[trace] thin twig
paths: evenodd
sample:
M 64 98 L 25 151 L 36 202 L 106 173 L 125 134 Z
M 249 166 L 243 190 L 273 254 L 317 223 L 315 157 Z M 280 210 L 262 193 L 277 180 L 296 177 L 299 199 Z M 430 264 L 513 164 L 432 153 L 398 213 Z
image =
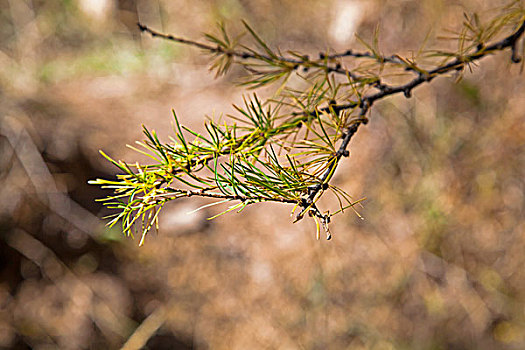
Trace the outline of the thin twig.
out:
M 280 197 L 278 198 L 266 197 L 249 197 L 238 195 L 233 195 L 221 193 L 212 192 L 208 192 L 205 190 L 187 190 L 168 187 L 164 188 L 170 192 L 169 194 L 180 194 L 180 197 L 190 197 L 194 196 L 205 197 L 220 199 L 238 200 L 248 204 L 259 202 L 266 202 L 270 201 L 284 203 L 296 204 L 297 200 L 293 199 L 289 199 Z
M 141 31 L 149 33 L 152 37 L 156 37 L 171 41 L 180 43 L 199 48 L 208 51 L 212 53 L 220 53 L 244 59 L 252 58 L 253 59 L 262 59 L 272 61 L 275 59 L 267 55 L 240 50 L 226 50 L 219 46 L 215 46 L 198 42 L 196 41 L 174 36 L 170 34 L 166 34 L 156 31 L 141 23 L 136 23 Z M 276 57 L 281 61 L 297 64 L 302 64 L 304 60 L 290 58 L 279 56 Z
M 261 59 L 265 61 L 275 61 L 276 57 L 278 61 L 293 64 L 292 69 L 298 69 L 299 66 L 303 66 L 305 70 L 307 70 L 312 67 L 325 69 L 327 73 L 333 72 L 347 76 L 357 81 L 364 78 L 344 68 L 339 64 L 334 64 L 333 67 L 327 64 L 323 65 L 324 58 L 317 60 L 311 60 L 308 55 L 304 55 L 301 59 L 286 57 L 279 55 L 272 57 L 258 52 L 241 50 L 225 49 L 218 45 L 215 46 L 180 37 L 175 36 L 171 34 L 167 34 L 156 31 L 141 23 L 137 23 L 139 29 L 143 32 L 149 33 L 152 37 L 156 37 L 175 42 L 199 48 L 210 52 L 211 53 L 224 54 L 230 56 L 234 56 L 244 60 L 247 59 Z M 373 86 L 373 83 L 368 84 Z

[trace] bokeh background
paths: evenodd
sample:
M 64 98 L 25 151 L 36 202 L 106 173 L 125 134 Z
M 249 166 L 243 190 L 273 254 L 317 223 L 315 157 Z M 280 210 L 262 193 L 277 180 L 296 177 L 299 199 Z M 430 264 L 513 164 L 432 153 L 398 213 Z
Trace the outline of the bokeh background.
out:
M 0 347 L 18 349 L 118 349 L 133 335 L 128 348 L 176 349 L 525 349 L 525 86 L 519 65 L 511 65 L 509 51 L 486 58 L 459 82 L 443 77 L 415 90 L 413 98 L 392 97 L 374 106 L 370 123 L 352 139 L 351 156 L 339 168 L 334 181 L 356 198 L 368 197 L 360 211 L 363 221 L 349 211 L 333 219 L 333 241 L 316 241 L 314 222 L 291 223 L 288 206 L 262 204 L 209 221 L 219 208 L 186 214 L 208 201 L 191 198 L 164 207 L 160 232 L 149 236 L 143 248 L 116 229 L 106 228 L 101 217 L 107 213 L 95 199 L 108 194 L 86 182 L 97 177 L 111 177 L 116 171 L 97 153 L 100 148 L 115 158 L 132 162 L 140 158 L 124 145 L 140 140 L 142 122 L 166 140 L 171 130 L 171 109 L 175 108 L 184 125 L 199 129 L 205 116 L 233 112 L 231 104 L 240 102 L 245 91 L 236 86 L 240 70 L 216 80 L 207 70 L 208 60 L 197 50 L 142 36 L 135 25 L 138 20 L 156 29 L 197 39 L 223 21 L 235 32 L 244 18 L 273 46 L 313 54 L 330 49 L 360 48 L 353 32 L 370 41 L 378 25 L 382 52 L 409 55 L 428 37 L 428 47 L 454 47 L 435 37 L 461 28 L 464 12 L 478 11 L 482 19 L 490 18 L 505 1 L 386 0 L 259 0 L 0 0 Z

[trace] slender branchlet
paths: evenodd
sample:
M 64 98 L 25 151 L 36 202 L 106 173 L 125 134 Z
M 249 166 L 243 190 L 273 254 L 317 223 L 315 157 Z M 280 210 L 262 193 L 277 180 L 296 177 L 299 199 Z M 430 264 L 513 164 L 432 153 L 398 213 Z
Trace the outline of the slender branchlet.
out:
M 358 37 L 366 51 L 349 49 L 340 53 L 322 52 L 315 56 L 289 51 L 284 54 L 269 47 L 248 24 L 244 23 L 246 31 L 252 39 L 251 44 L 242 42 L 241 37 L 231 38 L 223 25 L 219 25 L 219 35 L 205 34 L 205 43 L 158 32 L 142 24 L 138 24 L 141 31 L 156 37 L 198 48 L 214 57 L 210 68 L 222 76 L 235 64 L 242 66 L 247 73 L 241 84 L 253 89 L 272 84 L 279 84 L 273 97 L 263 101 L 255 94 L 245 99 L 243 106 L 234 106 L 237 114 L 227 116 L 228 120 L 209 120 L 204 123 L 205 132 L 199 133 L 182 125 L 173 110 L 174 137 L 168 142 L 161 142 L 154 131 L 144 128 L 146 140 L 131 148 L 150 157 L 153 163 L 149 165 L 133 164 L 115 160 L 100 152 L 122 172 L 112 180 L 97 179 L 89 182 L 113 190 L 115 194 L 102 199 L 108 207 L 116 210 L 109 225 L 121 222 L 123 231 L 129 235 L 136 231 L 140 232 L 142 244 L 148 231 L 157 226 L 159 211 L 166 202 L 184 197 L 204 197 L 218 199 L 213 204 L 230 203 L 229 207 L 219 214 L 242 210 L 248 205 L 263 202 L 274 202 L 293 205 L 294 223 L 308 215 L 316 222 L 318 238 L 322 227 L 330 240 L 331 234 L 328 226 L 332 216 L 350 208 L 360 217 L 355 208 L 364 198 L 355 200 L 331 181 L 341 160 L 349 156 L 349 143 L 361 126 L 367 124 L 371 109 L 376 102 L 392 95 L 401 94 L 410 99 L 415 88 L 436 78 L 451 73 L 459 77 L 484 57 L 510 48 L 512 63 L 524 62 L 517 49 L 525 30 L 525 11 L 518 0 L 506 7 L 492 20 L 484 23 L 475 15 L 466 15 L 463 30 L 454 38 L 458 43 L 458 50 L 453 52 L 419 49 L 418 54 L 408 58 L 397 55 L 383 55 L 379 48 L 378 33 L 371 44 Z M 338 208 L 332 213 L 319 210 L 319 200 L 326 193 L 332 193 L 338 201 Z M 304 88 L 295 90 L 288 80 L 293 76 L 301 80 Z M 405 77 L 405 83 L 395 84 L 388 80 L 392 75 Z

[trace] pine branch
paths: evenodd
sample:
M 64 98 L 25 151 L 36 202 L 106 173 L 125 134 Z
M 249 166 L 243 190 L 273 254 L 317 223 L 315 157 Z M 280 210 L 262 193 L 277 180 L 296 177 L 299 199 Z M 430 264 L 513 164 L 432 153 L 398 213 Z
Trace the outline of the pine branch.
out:
M 244 107 L 234 106 L 239 114 L 228 116 L 233 120 L 233 124 L 210 121 L 205 124 L 206 133 L 201 134 L 181 125 L 177 116 L 173 112 L 175 137 L 168 143 L 161 142 L 154 131 L 144 130 L 147 140 L 134 149 L 152 158 L 154 165 L 129 164 L 106 157 L 123 172 L 114 180 L 99 179 L 89 182 L 114 190 L 115 195 L 102 199 L 108 207 L 118 210 L 109 224 L 121 222 L 123 231 L 130 235 L 133 228 L 141 222 L 141 245 L 148 231 L 157 224 L 159 211 L 166 202 L 183 197 L 198 196 L 219 199 L 219 203 L 236 202 L 219 215 L 259 202 L 275 202 L 295 205 L 294 210 L 300 208 L 294 222 L 301 220 L 307 213 L 316 223 L 318 238 L 321 226 L 331 238 L 328 226 L 332 216 L 359 203 L 342 190 L 332 185 L 331 181 L 342 158 L 349 156 L 349 144 L 361 125 L 368 122 L 367 115 L 375 102 L 402 92 L 406 98 L 410 98 L 414 89 L 452 71 L 460 75 L 482 58 L 510 48 L 512 63 L 521 62 L 516 48 L 525 31 L 525 11 L 515 3 L 502 11 L 502 15 L 483 25 L 476 16 L 466 18 L 463 30 L 458 36 L 458 52 L 430 51 L 427 57 L 441 59 L 441 62 L 424 62 L 418 58 L 407 59 L 397 55 L 386 56 L 380 53 L 377 32 L 372 45 L 358 38 L 368 51 L 347 50 L 341 53 L 329 54 L 321 53 L 315 60 L 304 54 L 290 52 L 288 57 L 270 48 L 247 23 L 243 23 L 255 44 L 255 49 L 230 38 L 224 27 L 220 26 L 220 36 L 206 34 L 209 44 L 157 32 L 139 23 L 140 30 L 153 36 L 202 49 L 215 57 L 210 68 L 217 70 L 217 75 L 225 74 L 232 64 L 240 64 L 249 73 L 243 84 L 255 88 L 281 81 L 280 87 L 273 98 L 263 102 L 254 94 L 251 99 L 245 99 Z M 339 200 L 339 210 L 332 214 L 321 212 L 316 203 L 328 190 Z M 286 84 L 291 74 L 295 74 L 309 85 L 303 90 L 293 90 Z M 406 74 L 411 73 L 411 78 L 405 83 L 394 85 L 386 82 L 389 74 Z M 489 42 L 509 24 L 514 24 L 517 29 L 499 41 Z M 343 66 L 345 58 L 353 59 L 355 67 L 351 70 Z

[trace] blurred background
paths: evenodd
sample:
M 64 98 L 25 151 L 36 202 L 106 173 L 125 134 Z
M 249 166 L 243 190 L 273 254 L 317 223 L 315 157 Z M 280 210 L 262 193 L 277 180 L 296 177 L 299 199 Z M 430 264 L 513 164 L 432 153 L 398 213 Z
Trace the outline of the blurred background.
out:
M 385 54 L 411 55 L 430 33 L 428 47 L 453 48 L 453 44 L 435 39 L 447 29 L 460 30 L 464 12 L 477 11 L 486 20 L 508 1 L 384 0 L 259 0 L 0 0 L 0 348 L 22 349 L 118 349 L 133 335 L 128 348 L 176 349 L 525 349 L 525 87 L 519 65 L 511 65 L 509 51 L 486 58 L 457 84 L 453 78 L 441 78 L 415 90 L 413 98 L 391 97 L 374 106 L 369 125 L 360 129 L 351 144 L 351 157 L 340 166 L 334 182 L 357 198 L 368 197 L 360 211 L 364 220 L 349 212 L 334 218 L 332 241 L 315 241 L 315 224 L 307 220 L 292 225 L 288 206 L 263 204 L 210 221 L 205 219 L 221 209 L 187 213 L 207 202 L 195 198 L 165 206 L 159 234 L 149 234 L 145 246 L 138 248 L 138 241 L 123 237 L 118 228 L 108 229 L 101 217 L 108 214 L 95 199 L 109 194 L 86 183 L 90 179 L 113 176 L 116 170 L 97 153 L 100 148 L 114 158 L 133 162 L 142 159 L 125 146 L 141 139 L 141 123 L 156 131 L 166 141 L 171 129 L 171 108 L 176 110 L 183 124 L 200 130 L 204 116 L 232 112 L 231 104 L 241 102 L 244 91 L 235 85 L 240 70 L 216 80 L 207 70 L 208 60 L 197 50 L 141 35 L 136 26 L 137 20 L 159 30 L 199 40 L 221 20 L 235 32 L 244 18 L 271 46 L 314 54 L 327 50 L 361 49 L 353 33 L 371 41 L 377 24 L 380 30 L 380 46 Z

